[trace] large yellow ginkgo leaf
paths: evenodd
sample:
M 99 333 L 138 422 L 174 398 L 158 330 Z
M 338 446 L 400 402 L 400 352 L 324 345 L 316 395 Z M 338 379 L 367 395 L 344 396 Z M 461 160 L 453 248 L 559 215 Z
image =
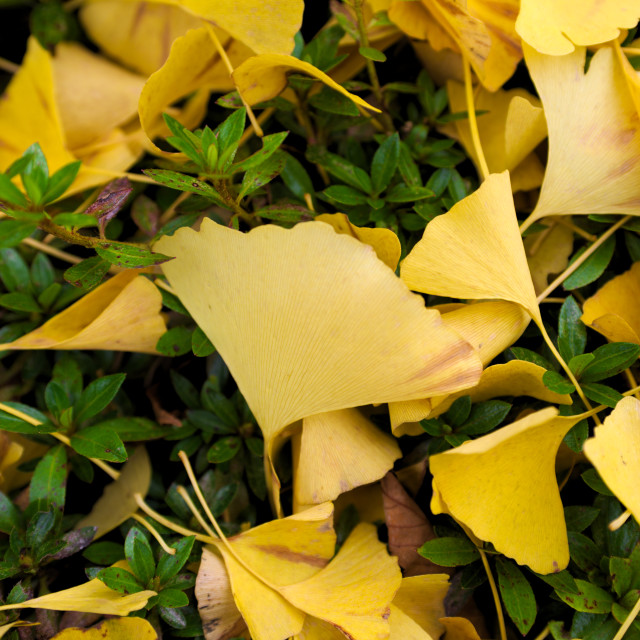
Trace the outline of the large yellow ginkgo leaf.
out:
M 536 323 L 541 324 L 541 318 L 517 222 L 508 172 L 490 175 L 475 192 L 454 205 L 449 212 L 434 219 L 427 226 L 423 236 L 401 265 L 401 277 L 411 289 L 426 293 L 464 299 L 501 299 L 517 303 L 526 309 Z
M 157 640 L 158 636 L 152 625 L 146 620 L 139 618 L 126 618 L 125 617 L 106 620 L 95 626 L 90 628 L 67 628 L 55 635 L 51 640 L 130 640 L 134 638 L 137 640 Z
M 162 297 L 155 285 L 134 270 L 128 270 L 120 273 L 87 294 L 68 308 L 52 318 L 40 327 L 10 343 L 0 345 L 0 350 L 54 349 L 58 350 L 87 349 L 130 351 L 155 354 L 157 341 L 166 331 L 165 322 L 161 314 Z
M 541 53 L 558 56 L 572 53 L 577 46 L 585 46 L 607 42 L 618 37 L 622 28 L 630 29 L 636 26 L 640 17 L 640 0 L 521 0 L 520 13 L 516 22 L 516 31 L 524 41 Z
M 476 110 L 488 112 L 478 116 L 477 121 L 481 144 L 490 173 L 498 173 L 508 169 L 510 173 L 513 191 L 533 189 L 541 184 L 543 173 L 542 165 L 535 155 L 531 155 L 536 146 L 547 136 L 545 117 L 539 100 L 523 89 L 501 90 L 490 92 L 480 87 L 473 98 Z M 452 122 L 445 128 L 445 132 L 452 131 L 462 144 L 478 169 L 479 165 L 471 135 L 469 121 L 465 119 Z M 461 112 L 467 109 L 464 86 L 460 83 L 451 81 L 447 85 L 451 112 Z M 531 158 L 533 162 L 523 163 L 526 158 Z
M 336 499 L 340 494 L 353 488 L 379 480 L 392 468 L 395 460 L 401 457 L 401 451 L 395 439 L 381 431 L 355 408 L 313 415 L 303 419 L 301 433 L 294 438 L 294 502 L 302 505 L 315 504 Z
M 549 226 L 541 231 L 527 235 L 524 242 L 530 272 L 536 294 L 539 294 L 546 289 L 549 283 L 549 276 L 560 274 L 567 266 L 573 250 L 574 234 L 572 227 L 559 222 L 563 220 L 571 225 L 571 216 L 563 217 L 558 216 L 557 218 L 551 218 L 545 221 Z
M 542 574 L 556 572 L 566 568 L 569 561 L 569 549 L 564 515 L 555 473 L 555 460 L 558 449 L 565 435 L 582 418 L 578 417 L 559 417 L 556 409 L 548 407 L 475 440 L 468 441 L 456 448 L 431 457 L 429 463 L 433 477 L 434 497 L 431 504 L 433 513 L 448 512 L 466 527 L 479 539 L 491 542 L 498 551 Z
M 593 437 L 586 441 L 583 449 L 586 456 L 592 463 L 608 487 L 632 514 L 636 521 L 640 521 L 640 495 L 637 490 L 640 480 L 640 401 L 633 397 L 628 397 L 621 400 L 602 425 L 596 426 Z
M 583 306 L 582 322 L 602 334 L 609 340 L 615 342 L 628 342 L 640 344 L 640 262 L 632 265 L 631 269 L 610 280 L 591 297 L 586 300 Z
M 549 215 L 605 213 L 640 215 L 640 125 L 637 111 L 618 57 L 611 46 L 601 47 L 591 59 L 587 73 L 584 72 L 586 49 L 578 48 L 572 53 L 558 57 L 541 54 L 525 45 L 525 60 L 542 101 L 549 131 L 549 155 L 539 200 L 533 212 L 524 224 L 523 229 L 536 220 Z
M 439 312 L 425 309 L 423 300 L 411 292 L 375 254 L 372 248 L 319 222 L 302 223 L 289 230 L 268 224 L 244 234 L 205 219 L 199 232 L 184 228 L 157 243 L 157 250 L 177 258 L 162 265 L 172 287 L 224 359 L 253 412 L 265 436 L 268 464 L 276 436 L 288 425 L 309 415 L 368 404 L 419 398 L 460 389 L 474 384 L 480 374 L 480 363 L 471 346 L 456 333 L 442 325 Z

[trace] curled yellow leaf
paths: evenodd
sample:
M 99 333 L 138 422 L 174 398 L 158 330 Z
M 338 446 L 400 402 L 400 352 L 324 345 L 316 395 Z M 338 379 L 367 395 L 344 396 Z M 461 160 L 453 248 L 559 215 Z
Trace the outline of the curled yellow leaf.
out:
M 136 270 L 127 270 L 120 273 L 87 294 L 68 308 L 47 321 L 44 325 L 10 343 L 0 345 L 0 349 L 20 350 L 39 349 L 87 349 L 132 351 L 146 353 L 157 353 L 155 346 L 167 328 L 161 314 L 162 300 L 160 292 L 148 279 L 137 274 Z
M 67 628 L 55 635 L 51 640 L 130 640 L 135 637 L 138 640 L 157 640 L 158 636 L 152 625 L 147 620 L 140 618 L 117 618 L 106 620 L 95 626 L 90 628 Z

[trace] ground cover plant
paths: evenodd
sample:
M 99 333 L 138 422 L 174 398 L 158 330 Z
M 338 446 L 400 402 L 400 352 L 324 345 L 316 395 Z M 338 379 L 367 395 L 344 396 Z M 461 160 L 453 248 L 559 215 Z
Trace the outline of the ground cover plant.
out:
M 24 640 L 203 638 L 207 640 L 489 640 L 640 639 L 640 389 L 636 362 L 640 354 L 640 53 L 638 1 L 337 0 L 304 4 L 302 0 L 139 2 L 108 0 L 25 2 L 2 2 L 2 38 L 0 132 L 0 637 Z

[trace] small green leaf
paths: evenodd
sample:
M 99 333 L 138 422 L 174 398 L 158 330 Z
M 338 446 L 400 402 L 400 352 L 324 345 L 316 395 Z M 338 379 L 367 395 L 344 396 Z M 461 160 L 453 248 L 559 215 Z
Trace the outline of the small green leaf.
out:
M 207 460 L 211 463 L 220 463 L 225 462 L 235 457 L 241 447 L 242 442 L 240 438 L 236 436 L 228 436 L 217 441 L 210 447 L 207 453 Z
M 24 239 L 28 237 L 37 229 L 37 225 L 30 221 L 6 219 L 0 221 L 0 249 L 4 249 L 17 246 Z
M 9 535 L 14 527 L 21 528 L 23 523 L 22 513 L 4 493 L 0 491 L 0 531 Z
M 114 542 L 106 541 L 102 541 L 91 544 L 82 554 L 89 562 L 99 565 L 110 565 L 120 560 L 125 559 L 123 545 Z
M 128 458 L 127 453 L 122 441 L 116 433 L 99 425 L 83 428 L 71 436 L 71 446 L 76 452 L 89 458 L 95 458 L 118 463 L 125 462 Z
M 425 542 L 417 551 L 422 556 L 441 566 L 460 566 L 469 564 L 479 559 L 479 554 L 477 549 L 467 538 L 451 537 L 441 537 Z
M 163 585 L 170 581 L 175 576 L 176 576 L 186 563 L 191 553 L 195 539 L 193 536 L 183 538 L 179 541 L 170 546 L 177 551 L 174 556 L 166 553 L 162 555 L 157 565 L 156 576 L 159 580 L 161 585 Z
M 419 168 L 415 161 L 413 159 L 409 147 L 405 142 L 401 141 L 400 144 L 400 150 L 398 162 L 398 169 L 406 185 L 412 187 L 422 187 L 422 181 Z
M 434 192 L 426 187 L 418 186 L 410 186 L 403 184 L 398 184 L 391 188 L 385 196 L 385 201 L 396 203 L 404 203 L 415 202 L 426 198 L 430 198 L 434 196 Z
M 546 371 L 543 375 L 542 379 L 545 386 L 553 392 L 561 394 L 567 394 L 575 392 L 575 386 L 560 374 L 553 371 Z
M 522 635 L 526 635 L 531 628 L 535 621 L 537 612 L 536 602 L 532 588 L 520 569 L 513 563 L 500 556 L 496 560 L 496 564 L 500 593 L 508 613 Z
M 246 172 L 243 178 L 240 190 L 238 196 L 240 198 L 252 193 L 261 187 L 267 184 L 281 172 L 287 161 L 286 157 L 281 151 L 277 151 L 262 163 Z
M 582 312 L 572 295 L 568 296 L 562 305 L 559 316 L 558 331 L 558 350 L 565 361 L 568 361 L 575 356 L 582 354 L 586 344 L 586 327 L 580 319 Z
M 18 403 L 6 401 L 4 404 L 23 412 L 42 423 L 38 425 L 34 425 L 4 411 L 0 411 L 0 429 L 12 432 L 26 434 L 42 434 L 51 433 L 57 430 L 56 426 L 51 423 L 44 414 Z
M 616 557 L 611 557 L 609 560 L 609 571 L 612 581 L 612 585 L 615 592 L 619 598 L 628 592 L 632 585 L 633 571 L 630 560 Z
M 598 348 L 593 352 L 594 360 L 587 365 L 583 370 L 581 376 L 581 380 L 587 382 L 596 382 L 620 373 L 629 367 L 634 364 L 640 354 L 640 345 L 630 343 L 618 342 L 606 344 Z
M 215 348 L 209 339 L 204 333 L 200 327 L 196 327 L 191 336 L 192 344 L 192 350 L 194 354 L 199 357 L 205 357 L 210 355 L 215 352 Z
M 64 166 L 57 171 L 50 177 L 48 187 L 44 197 L 44 204 L 49 203 L 54 201 L 61 197 L 73 183 L 82 165 L 81 161 L 75 161 Z
M 313 199 L 315 192 L 311 179 L 307 171 L 299 161 L 291 155 L 286 152 L 286 162 L 279 176 L 291 193 L 303 203 L 305 200 L 305 195 L 308 194 Z
M 376 62 L 385 62 L 387 58 L 383 52 L 371 47 L 364 47 L 360 46 L 359 49 L 359 54 L 366 58 Z
M 100 242 L 95 248 L 97 254 L 102 258 L 117 266 L 128 268 L 139 268 L 158 265 L 173 259 L 172 257 L 162 254 L 153 252 L 145 247 L 116 242 Z
M 329 173 L 343 182 L 365 193 L 372 194 L 372 184 L 371 179 L 366 172 L 347 160 L 335 154 L 330 153 L 323 148 L 318 146 L 311 146 L 307 152 L 307 158 L 310 162 L 314 162 L 325 168 Z
M 506 351 L 511 356 L 516 359 L 534 363 L 543 368 L 551 371 L 553 368 L 552 364 L 542 356 L 528 349 L 520 347 L 512 347 Z
M 591 283 L 598 279 L 602 274 L 609 264 L 613 255 L 615 248 L 615 234 L 609 238 L 573 273 L 564 281 L 563 286 L 565 290 L 573 290 Z M 569 266 L 585 251 L 580 249 L 573 257 L 569 264 Z
M 254 216 L 266 219 L 281 222 L 296 223 L 305 220 L 310 220 L 314 218 L 314 213 L 305 207 L 295 204 L 279 203 L 281 204 L 271 205 L 254 211 Z
M 386 138 L 374 154 L 371 165 L 371 180 L 374 194 L 376 195 L 382 192 L 389 185 L 395 174 L 398 166 L 400 151 L 400 142 L 399 135 L 397 132 Z
M 563 592 L 556 590 L 556 593 L 559 598 L 574 609 L 578 611 L 589 613 L 607 613 L 611 611 L 611 606 L 613 602 L 613 596 L 603 589 L 589 582 L 582 580 L 575 580 L 579 590 L 577 594 Z
M 583 571 L 587 573 L 598 569 L 603 554 L 596 544 L 588 537 L 580 533 L 569 531 L 568 536 L 570 555 L 573 562 Z
M 19 292 L 13 292 L 0 295 L 0 306 L 16 311 L 33 312 L 41 312 L 41 308 L 31 294 Z
M 94 227 L 98 225 L 98 220 L 95 216 L 82 213 L 60 213 L 54 217 L 54 222 L 59 225 L 70 229 L 75 228 L 79 228 Z
M 201 405 L 199 393 L 191 381 L 187 378 L 173 369 L 171 369 L 169 373 L 174 390 L 185 405 L 192 409 L 199 409 Z
M 215 189 L 205 182 L 194 177 L 173 171 L 157 169 L 144 169 L 143 173 L 162 185 L 181 191 L 193 193 L 200 195 L 217 204 L 223 205 L 223 201 Z
M 457 429 L 457 432 L 469 435 L 480 435 L 489 432 L 500 424 L 506 417 L 511 408 L 511 404 L 500 400 L 491 400 L 473 405 L 469 416 L 465 423 Z
M 151 581 L 155 574 L 156 567 L 152 550 L 150 545 L 142 531 L 136 525 L 129 530 L 124 544 L 125 556 L 134 574 L 142 585 L 146 585 Z
M 346 96 L 328 87 L 324 87 L 317 93 L 312 95 L 309 99 L 309 104 L 318 110 L 333 114 L 352 117 L 359 116 L 360 113 L 356 105 Z
M 2 249 L 0 252 L 0 276 L 8 291 L 13 292 L 18 291 L 25 292 L 29 292 L 31 288 L 31 278 L 29 268 L 24 259 L 18 251 L 14 249 Z
M 578 506 L 569 506 L 564 508 L 564 512 L 567 529 L 568 531 L 581 532 L 589 526 L 595 519 L 599 513 L 599 509 L 593 507 L 580 505 Z
M 109 588 L 118 592 L 126 595 L 143 591 L 144 587 L 132 573 L 124 569 L 112 567 L 108 567 L 98 572 L 96 577 L 103 582 Z
M 189 598 L 184 592 L 177 589 L 165 589 L 160 592 L 158 596 L 158 604 L 163 607 L 172 608 L 176 608 L 183 607 L 189 604 Z
M 623 399 L 623 396 L 616 390 L 608 386 L 597 383 L 582 383 L 581 386 L 583 391 L 587 398 L 599 404 L 603 404 L 614 409 L 618 402 Z
M 234 164 L 232 168 L 233 174 L 242 171 L 246 171 L 257 166 L 263 162 L 275 152 L 282 144 L 286 138 L 289 132 L 285 131 L 265 136 L 262 139 L 262 148 L 250 156 L 243 160 Z
M 55 272 L 48 257 L 43 253 L 37 253 L 31 265 L 30 270 L 31 281 L 39 294 L 55 283 Z
M 144 441 L 154 439 L 165 436 L 171 431 L 171 427 L 160 425 L 149 419 L 141 417 L 124 417 L 120 418 L 115 418 L 101 422 L 95 426 L 111 431 L 117 435 L 123 442 L 129 442 Z
M 585 353 L 573 357 L 568 361 L 568 365 L 571 370 L 578 379 L 584 370 L 589 364 L 595 360 L 595 356 L 591 353 Z
M 462 396 L 454 401 L 450 408 L 447 411 L 444 416 L 447 423 L 454 427 L 458 427 L 466 422 L 470 415 L 472 404 L 470 396 Z
M 243 106 L 228 117 L 215 129 L 214 134 L 216 137 L 221 159 L 226 156 L 229 163 L 232 161 L 240 139 L 244 131 L 246 119 L 246 110 Z M 234 149 L 233 155 L 226 154 L 228 149 Z
M 173 357 L 183 355 L 190 352 L 192 347 L 192 332 L 184 326 L 178 326 L 170 329 L 160 337 L 156 345 L 156 349 L 162 354 L 166 356 Z
M 127 376 L 123 373 L 109 375 L 104 376 L 93 381 L 84 389 L 75 407 L 76 422 L 80 423 L 98 414 L 112 402 Z
M 367 196 L 354 188 L 346 185 L 332 185 L 320 192 L 330 200 L 342 204 L 353 206 L 361 205 L 367 203 Z
M 111 266 L 110 262 L 101 258 L 100 256 L 93 256 L 67 269 L 63 275 L 64 279 L 75 287 L 79 287 L 86 290 L 90 290 L 99 284 L 109 270 Z
M 217 491 L 211 504 L 211 510 L 214 516 L 217 517 L 221 515 L 230 505 L 237 493 L 238 489 L 238 483 L 233 482 L 222 487 Z M 260 461 L 260 469 L 264 468 L 261 459 Z M 261 498 L 264 499 L 264 494 Z M 247 469 L 246 468 L 248 474 L 248 467 Z
M 21 176 L 22 182 L 31 202 L 39 206 L 42 202 L 48 186 L 49 175 L 47 161 L 38 143 L 34 143 L 24 152 L 23 157 L 27 159 L 26 164 L 22 167 Z
M 28 201 L 20 190 L 11 180 L 8 175 L 0 172 L 0 200 L 18 207 L 28 207 L 29 203 Z
M 588 470 L 581 474 L 581 477 L 586 484 L 592 489 L 597 492 L 603 495 L 609 496 L 613 496 L 613 494 L 608 488 L 599 475 L 596 470 L 592 468 Z
M 29 506 L 25 514 L 28 518 L 40 511 L 56 510 L 61 514 L 65 503 L 67 467 L 67 457 L 64 445 L 60 444 L 53 447 L 47 452 L 36 466 L 29 487 Z

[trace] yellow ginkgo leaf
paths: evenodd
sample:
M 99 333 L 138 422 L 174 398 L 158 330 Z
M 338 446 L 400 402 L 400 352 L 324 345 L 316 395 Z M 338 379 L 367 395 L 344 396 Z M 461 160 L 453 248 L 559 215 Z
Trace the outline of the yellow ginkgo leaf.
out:
M 287 75 L 293 73 L 302 73 L 318 80 L 347 97 L 358 106 L 378 112 L 379 110 L 354 94 L 346 90 L 329 76 L 309 63 L 288 55 L 276 54 L 263 54 L 249 58 L 234 70 L 232 76 L 238 89 L 247 103 L 251 105 L 268 100 L 278 95 L 287 86 Z
M 303 419 L 301 433 L 293 439 L 294 449 L 294 502 L 301 504 L 315 504 L 336 499 L 340 494 L 353 488 L 379 480 L 392 468 L 395 460 L 401 457 L 401 451 L 395 439 L 381 431 L 356 409 L 344 409 L 339 411 L 317 414 Z
M 524 224 L 522 229 L 544 216 L 574 214 L 614 213 L 640 215 L 640 129 L 637 111 L 618 57 L 611 46 L 601 47 L 591 58 L 588 71 L 584 72 L 586 50 L 578 47 L 573 53 L 557 57 L 541 54 L 525 45 L 525 60 L 542 101 L 549 131 L 549 155 L 539 200 L 533 212 Z
M 144 1 L 138 2 L 118 0 L 93 0 L 82 5 L 79 12 L 80 21 L 92 41 L 112 58 L 146 76 L 151 74 L 164 64 L 169 54 L 171 45 L 175 39 L 186 34 L 190 30 L 202 26 L 202 20 L 178 7 Z
M 138 505 L 133 495 L 139 493 L 144 498 L 149 488 L 151 480 L 151 466 L 149 458 L 144 447 L 138 447 L 123 466 L 118 479 L 106 486 L 102 495 L 94 504 L 90 512 L 75 525 L 77 529 L 88 526 L 95 526 L 97 529 L 94 540 L 104 535 L 118 526 L 138 510 Z
M 34 459 L 42 457 L 49 447 L 43 444 L 29 439 L 17 433 L 2 431 L 0 435 L 0 491 L 8 495 L 13 489 L 21 487 L 27 483 L 31 477 L 31 473 L 19 470 L 20 466 Z
M 420 628 L 425 634 L 425 640 L 429 638 L 436 640 L 442 635 L 444 628 L 440 620 L 445 614 L 444 600 L 449 587 L 449 576 L 445 574 L 430 574 L 403 578 L 400 587 L 393 600 L 390 619 L 391 625 L 391 633 L 390 640 L 402 640 L 403 637 L 412 640 L 410 635 L 401 629 L 409 626 L 407 619 Z M 416 633 L 416 640 L 422 637 Z
M 556 409 L 550 407 L 529 415 L 507 426 L 441 454 L 431 456 L 429 463 L 433 475 L 434 497 L 431 506 L 434 513 L 448 512 L 480 539 L 491 542 L 498 551 L 542 575 L 565 569 L 569 561 L 569 549 L 564 515 L 555 473 L 555 457 L 563 438 L 582 417 L 559 417 Z
M 523 89 L 501 90 L 490 92 L 480 87 L 474 95 L 474 104 L 477 111 L 488 111 L 479 116 L 477 121 L 481 145 L 490 173 L 498 173 L 508 169 L 511 176 L 513 190 L 534 188 L 541 185 L 543 173 L 542 166 L 536 155 L 531 155 L 536 146 L 547 136 L 545 117 L 539 100 Z M 445 133 L 453 132 L 460 141 L 478 169 L 480 170 L 468 119 L 454 121 L 445 127 Z M 467 109 L 464 85 L 452 81 L 447 83 L 451 112 L 461 112 Z M 515 185 L 515 180 L 523 161 L 530 157 L 538 168 L 536 172 L 531 172 L 531 166 L 526 165 L 526 173 Z
M 152 625 L 148 621 L 141 618 L 126 618 L 125 617 L 106 620 L 95 626 L 90 628 L 67 628 L 55 635 L 51 640 L 132 640 L 133 637 L 137 640 L 157 640 L 158 636 Z
M 392 230 L 384 228 L 377 228 L 359 227 L 350 222 L 348 216 L 342 213 L 337 213 L 333 214 L 321 214 L 316 216 L 314 220 L 327 223 L 333 227 L 336 232 L 353 236 L 362 242 L 371 246 L 380 260 L 395 271 L 401 254 L 401 245 L 397 235 Z
M 475 348 L 476 352 L 484 366 L 518 339 L 528 325 L 530 318 L 520 305 L 504 301 L 491 301 L 465 305 L 442 315 L 443 323 L 458 333 Z M 424 431 L 417 423 L 431 414 L 434 405 L 433 398 L 389 403 L 390 420 L 394 435 L 419 435 Z M 455 398 L 469 393 L 471 389 L 459 391 L 452 395 L 451 403 Z M 443 402 L 447 396 L 439 396 L 437 402 Z
M 586 300 L 583 306 L 582 322 L 600 333 L 613 342 L 628 342 L 640 344 L 640 262 L 632 264 L 631 269 L 610 280 L 591 297 Z
M 417 398 L 456 390 L 473 385 L 480 375 L 480 363 L 471 346 L 456 333 L 442 325 L 439 312 L 425 309 L 422 298 L 413 294 L 375 254 L 372 248 L 319 222 L 304 222 L 289 230 L 267 224 L 244 234 L 205 219 L 199 232 L 184 228 L 157 243 L 157 250 L 177 258 L 162 266 L 174 290 L 221 354 L 253 412 L 265 436 L 267 465 L 270 461 L 276 436 L 289 424 L 310 415 L 362 405 Z
M 432 50 L 439 52 L 446 49 L 458 52 L 469 61 L 481 82 L 490 91 L 496 91 L 510 78 L 522 56 L 519 38 L 515 32 L 515 20 L 519 3 L 515 0 L 502 0 L 498 3 L 485 0 L 468 0 L 464 5 L 454 0 L 421 0 L 414 2 L 395 0 L 389 10 L 389 17 L 399 28 L 413 38 L 427 40 Z
M 4 171 L 15 160 L 34 142 L 38 142 L 46 156 L 50 173 L 78 159 L 84 163 L 67 195 L 106 182 L 135 162 L 142 152 L 142 140 L 139 127 L 135 122 L 135 109 L 131 113 L 131 104 L 136 102 L 134 92 L 142 86 L 144 79 L 127 72 L 74 44 L 61 43 L 58 54 L 54 57 L 31 38 L 21 67 L 14 75 L 0 104 L 0 170 Z M 121 125 L 130 120 L 134 129 L 126 132 Z
M 518 303 L 527 310 L 536 323 L 541 324 L 540 314 L 516 217 L 508 172 L 490 175 L 475 192 L 454 205 L 448 213 L 437 217 L 428 224 L 422 237 L 401 265 L 401 277 L 411 289 L 426 293 L 464 299 L 500 299 Z
M 373 525 L 361 523 L 354 529 L 330 564 L 307 580 L 283 587 L 281 592 L 287 600 L 309 615 L 330 623 L 354 640 L 383 640 L 389 637 L 389 625 L 390 603 L 401 584 L 401 574 L 396 560 L 388 555 L 385 545 L 378 541 L 376 529 Z
M 604 421 L 602 425 L 596 426 L 593 437 L 588 439 L 584 444 L 583 451 L 608 487 L 631 513 L 636 520 L 640 522 L 640 496 L 637 490 L 640 479 L 640 467 L 638 463 L 640 459 L 640 401 L 633 397 L 627 397 L 619 401 L 612 413 Z
M 213 90 L 224 92 L 233 90 L 235 86 L 224 63 L 221 59 L 208 30 L 203 27 L 191 30 L 174 41 L 167 59 L 163 66 L 150 76 L 141 92 L 138 106 L 140 121 L 144 130 L 151 139 L 169 133 L 162 118 L 163 111 L 169 112 L 188 128 L 197 126 L 205 113 L 209 92 Z M 233 66 L 238 64 L 253 54 L 251 50 L 240 42 L 220 33 L 219 38 Z M 179 114 L 170 108 L 173 103 L 195 92 L 195 96 L 188 101 L 188 107 Z
M 304 625 L 300 633 L 294 636 L 293 640 L 344 640 L 348 637 L 332 624 L 311 616 L 307 616 L 304 621 Z
M 157 353 L 155 347 L 159 338 L 166 332 L 166 325 L 161 314 L 162 300 L 160 292 L 148 279 L 137 274 L 136 270 L 128 270 L 118 274 L 89 293 L 65 310 L 52 318 L 39 328 L 10 343 L 0 345 L 0 349 L 55 349 L 59 350 L 86 349 L 130 351 L 146 353 Z
M 60 611 L 71 611 L 109 615 L 126 616 L 133 611 L 143 608 L 151 597 L 156 595 L 156 591 L 146 590 L 126 595 L 109 588 L 100 580 L 96 578 L 83 584 L 60 591 L 51 593 L 16 604 L 9 604 L 0 606 L 0 610 L 32 608 Z
M 558 217 L 544 221 L 551 227 L 538 232 L 530 234 L 524 239 L 524 244 L 531 276 L 536 294 L 543 292 L 549 283 L 549 274 L 559 274 L 566 268 L 573 250 L 573 230 L 568 226 L 559 222 L 564 219 L 571 223 L 571 217 Z
M 470 620 L 462 617 L 444 617 L 440 619 L 446 630 L 444 640 L 481 640 L 479 634 Z
M 0 626 L 0 638 L 4 637 L 11 629 L 18 627 L 26 627 L 35 626 L 40 623 L 35 623 L 24 621 L 18 620 L 13 622 Z
M 139 96 L 144 84 L 144 77 L 130 72 L 92 53 L 76 43 L 62 42 L 56 47 L 53 63 L 54 80 L 58 107 L 67 145 L 71 149 L 79 149 L 102 138 L 115 128 L 125 124 L 136 116 Z
M 621 2 L 617 0 L 582 0 L 578 2 L 571 0 L 521 0 L 520 12 L 516 22 L 516 30 L 525 42 L 541 53 L 558 56 L 572 53 L 577 46 L 585 46 L 607 42 L 618 37 L 621 28 L 630 29 L 636 26 L 640 17 L 640 2 L 636 0 Z

